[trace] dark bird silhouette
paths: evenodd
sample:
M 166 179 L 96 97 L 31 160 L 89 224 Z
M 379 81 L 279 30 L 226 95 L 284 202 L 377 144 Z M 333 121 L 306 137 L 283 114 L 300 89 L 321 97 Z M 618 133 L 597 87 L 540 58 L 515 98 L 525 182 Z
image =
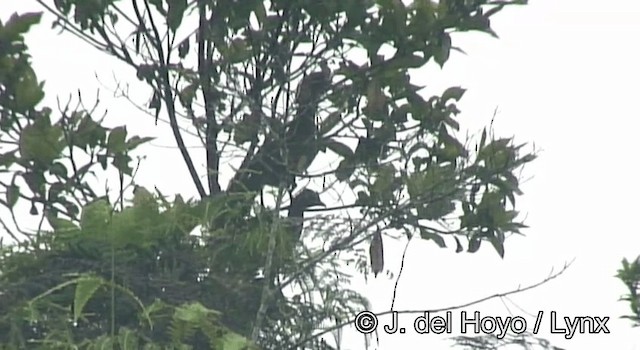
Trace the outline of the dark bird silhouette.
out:
M 307 210 L 313 207 L 327 207 L 321 200 L 318 193 L 309 189 L 303 189 L 300 193 L 295 196 L 288 207 L 282 208 L 289 211 L 287 217 L 281 219 L 279 230 L 282 234 L 281 244 L 285 247 L 282 251 L 290 251 L 291 255 L 287 254 L 274 260 L 274 271 L 279 271 L 283 265 L 291 264 L 295 246 L 301 237 L 304 224 L 304 215 Z M 272 213 L 264 213 L 267 215 L 261 220 L 254 218 L 249 225 L 259 225 L 260 229 L 269 231 L 271 228 L 273 218 Z M 264 262 L 265 256 L 256 256 L 256 263 L 260 264 Z
M 320 99 L 330 87 L 331 72 L 326 64 L 321 64 L 322 71 L 312 73 L 304 77 L 298 89 L 296 100 L 296 112 L 293 119 L 285 125 L 283 133 L 272 132 L 267 135 L 267 139 L 255 155 L 249 156 L 231 181 L 228 189 L 228 193 L 249 192 L 259 192 L 267 185 L 276 187 L 283 183 L 287 189 L 294 187 L 295 175 L 301 173 L 306 170 L 318 153 L 316 116 Z
M 278 228 L 284 244 L 294 246 L 301 236 L 304 222 L 304 215 L 307 210 L 313 207 L 327 207 L 321 200 L 318 193 L 309 189 L 303 189 L 300 193 L 293 197 L 289 205 L 280 209 L 288 211 L 287 217 L 280 217 Z M 227 244 L 234 242 L 236 235 L 255 234 L 266 234 L 271 231 L 275 213 L 274 211 L 267 210 L 258 212 L 254 215 L 236 219 L 234 215 L 223 215 L 225 220 L 235 219 L 225 227 L 218 227 L 228 230 L 230 235 L 223 237 L 219 237 L 213 244 L 218 245 L 218 249 L 236 249 L 235 244 Z M 233 253 L 229 253 L 229 269 L 236 270 L 241 266 L 249 266 L 246 272 L 254 271 L 252 270 L 265 262 L 265 256 L 262 254 L 256 254 L 251 256 L 250 260 L 245 257 L 238 257 Z M 236 258 L 241 259 L 235 263 Z M 238 238 L 243 241 L 246 238 Z
M 288 211 L 287 217 L 281 217 L 280 230 L 284 247 L 291 247 L 290 254 L 275 254 L 271 269 L 270 280 L 265 279 L 266 272 L 262 271 L 262 277 L 256 277 L 257 272 L 263 270 L 266 259 L 266 251 L 260 251 L 250 254 L 237 254 L 237 245 L 222 241 L 214 243 L 212 247 L 218 260 L 212 269 L 217 278 L 212 281 L 212 291 L 222 291 L 219 296 L 215 298 L 215 305 L 226 310 L 232 310 L 238 315 L 248 315 L 254 317 L 260 305 L 264 284 L 269 283 L 274 294 L 267 312 L 270 318 L 281 319 L 288 317 L 288 309 L 282 307 L 286 299 L 277 285 L 275 276 L 285 272 L 294 262 L 294 246 L 299 240 L 302 232 L 304 215 L 309 208 L 320 206 L 325 206 L 317 192 L 309 189 L 303 189 L 300 193 L 293 197 L 289 205 L 281 208 Z M 265 211 L 260 219 L 253 217 L 241 221 L 243 226 L 237 228 L 238 232 L 246 233 L 250 231 L 257 230 L 269 232 L 275 212 Z M 250 328 L 246 327 L 247 322 L 242 322 L 237 317 L 230 321 L 234 328 L 250 333 Z M 287 251 L 278 248 L 278 252 Z M 238 238 L 244 242 L 245 237 Z
M 321 200 L 318 193 L 309 189 L 303 189 L 300 193 L 293 198 L 289 207 L 288 208 L 288 213 L 286 229 L 290 232 L 295 241 L 299 240 L 303 227 L 304 213 L 307 209 L 318 206 L 327 207 Z
M 255 304 L 259 305 L 260 296 L 264 283 L 269 283 L 274 292 L 274 300 L 270 304 L 275 305 L 275 300 L 278 300 L 282 303 L 286 299 L 282 293 L 281 289 L 277 287 L 274 276 L 286 271 L 286 266 L 290 266 L 295 261 L 291 259 L 295 251 L 293 248 L 300 239 L 303 227 L 304 214 L 307 209 L 318 206 L 325 207 L 317 192 L 307 189 L 303 189 L 300 193 L 293 198 L 288 208 L 288 214 L 286 218 L 282 218 L 282 225 L 283 233 L 290 238 L 284 238 L 285 245 L 290 247 L 291 255 L 282 256 L 274 260 L 271 269 L 271 278 L 268 282 L 264 277 L 253 278 Z M 269 308 L 270 317 L 277 319 L 287 317 L 287 308 L 282 306 L 278 308 Z M 265 261 L 263 257 L 258 261 Z

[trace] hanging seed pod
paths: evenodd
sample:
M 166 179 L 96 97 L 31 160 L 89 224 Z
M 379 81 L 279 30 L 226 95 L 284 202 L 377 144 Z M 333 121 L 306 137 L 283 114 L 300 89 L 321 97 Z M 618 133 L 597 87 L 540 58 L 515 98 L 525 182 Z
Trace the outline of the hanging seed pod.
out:
M 370 257 L 371 267 L 375 277 L 382 271 L 384 267 L 383 244 L 381 234 L 378 230 L 373 236 L 372 240 L 370 244 Z

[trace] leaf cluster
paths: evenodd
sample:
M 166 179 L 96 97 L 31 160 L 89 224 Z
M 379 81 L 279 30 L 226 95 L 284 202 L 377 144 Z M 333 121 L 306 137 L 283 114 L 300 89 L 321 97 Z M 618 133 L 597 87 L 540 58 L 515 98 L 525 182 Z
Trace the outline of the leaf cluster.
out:
M 102 118 L 94 119 L 95 106 L 90 110 L 85 110 L 80 94 L 78 104 L 73 110 L 68 103 L 56 118 L 49 107 L 38 107 L 44 96 L 43 83 L 39 81 L 31 65 L 24 38 L 29 28 L 40 21 L 41 15 L 34 12 L 21 15 L 13 14 L 5 24 L 0 23 L 0 128 L 0 141 L 3 145 L 0 155 L 0 173 L 10 174 L 10 181 L 0 183 L 5 198 L 0 199 L 0 204 L 11 212 L 21 200 L 31 204 L 31 215 L 41 214 L 50 221 L 60 216 L 76 221 L 82 205 L 96 199 L 95 186 L 91 186 L 92 177 L 97 175 L 96 168 L 101 165 L 103 172 L 110 168 L 130 177 L 133 172 L 130 153 L 151 138 L 136 136 L 127 137 L 126 126 L 107 128 L 101 125 Z M 11 233 L 15 231 L 3 220 L 4 227 Z
M 152 196 L 134 200 L 134 205 L 115 212 L 104 199 L 83 207 L 80 225 L 61 219 L 57 219 L 57 230 L 41 236 L 37 244 L 49 248 L 36 250 L 32 247 L 9 246 L 4 249 L 0 265 L 0 294 L 2 294 L 0 327 L 1 343 L 9 346 L 50 348 L 74 345 L 89 349 L 119 342 L 119 349 L 188 348 L 241 348 L 247 344 L 239 334 L 224 326 L 230 316 L 217 311 L 216 307 L 225 307 L 219 297 L 222 291 L 213 281 L 222 277 L 211 271 L 218 261 L 207 256 L 205 248 L 190 232 L 200 223 L 204 210 L 201 206 L 178 201 L 167 206 Z M 242 293 L 242 288 L 237 288 L 234 293 Z
M 617 272 L 616 276 L 625 286 L 629 292 L 621 297 L 622 301 L 628 302 L 631 310 L 631 314 L 622 316 L 622 317 L 630 320 L 635 328 L 636 327 L 640 326 L 640 257 L 633 261 L 629 261 L 625 258 L 622 262 L 622 266 Z
M 205 230 L 206 235 L 191 235 L 199 226 L 208 224 L 213 216 L 221 215 L 225 207 L 224 198 L 198 202 L 184 202 L 179 196 L 172 202 L 160 199 L 146 191 L 138 191 L 131 205 L 119 210 L 112 208 L 106 200 L 99 200 L 83 207 L 79 226 L 65 219 L 56 219 L 54 232 L 43 233 L 33 245 L 13 245 L 5 247 L 0 262 L 0 315 L 0 345 L 42 348 L 77 346 L 87 349 L 117 343 L 120 349 L 141 348 L 242 348 L 249 345 L 247 337 L 259 305 L 264 279 L 255 278 L 264 261 L 259 232 L 263 230 L 265 222 L 254 222 L 249 225 L 237 226 L 230 222 L 226 227 L 215 230 Z M 324 296 L 338 301 L 329 310 L 326 305 L 310 305 L 299 296 L 290 301 L 285 298 L 278 286 L 273 286 L 276 294 L 270 302 L 263 344 L 288 344 L 280 338 L 289 333 L 294 325 L 311 333 L 314 326 L 338 314 L 349 317 L 356 312 L 348 306 L 351 300 L 358 300 L 358 296 L 336 286 L 322 293 L 338 293 Z M 281 271 L 292 271 L 291 242 L 284 241 L 278 252 Z M 293 337 L 290 341 L 291 347 L 300 337 Z
M 89 273 L 131 291 L 146 306 L 158 299 L 174 307 L 197 301 L 233 332 L 248 338 L 258 314 L 266 302 L 268 318 L 260 327 L 259 343 L 267 348 L 328 348 L 313 335 L 323 323 L 348 318 L 362 299 L 344 287 L 350 278 L 328 268 L 340 251 L 351 251 L 375 231 L 386 233 L 400 230 L 410 237 L 417 234 L 445 248 L 447 238 L 455 242 L 457 253 L 464 250 L 462 239 L 467 241 L 467 252 L 476 252 L 483 241 L 489 241 L 500 256 L 505 256 L 504 239 L 526 226 L 516 220 L 515 197 L 522 194 L 516 173 L 536 157 L 508 138 L 494 138 L 485 128 L 474 149 L 461 139 L 457 104 L 466 90 L 454 86 L 435 96 L 425 97 L 421 85 L 410 79 L 410 72 L 433 61 L 442 67 L 457 48 L 452 45 L 452 33 L 473 30 L 492 34 L 489 17 L 516 1 L 418 0 L 410 3 L 394 0 L 267 1 L 160 0 L 134 1 L 126 12 L 117 1 L 56 0 L 50 11 L 57 16 L 57 24 L 135 69 L 137 78 L 150 86 L 148 110 L 158 118 L 164 112 L 201 199 L 192 203 L 160 203 L 152 196 L 135 200 L 133 205 L 116 210 L 104 201 L 75 200 L 79 220 L 48 207 L 55 234 L 47 235 L 44 252 L 11 253 L 11 261 L 26 260 L 37 278 L 53 279 L 25 297 L 29 300 L 69 280 L 64 276 Z M 308 163 L 294 177 L 347 185 L 358 197 L 350 206 L 360 209 L 360 216 L 349 230 L 335 230 L 325 235 L 328 248 L 300 255 L 283 230 L 272 230 L 280 217 L 262 206 L 250 212 L 255 194 L 243 194 L 239 209 L 233 193 L 222 193 L 217 174 L 234 150 L 245 152 L 244 165 L 265 146 L 279 140 L 300 114 L 311 108 L 317 122 L 316 149 L 338 160 L 322 173 L 310 173 Z M 105 168 L 108 162 L 124 174 L 131 174 L 129 152 L 147 138 L 127 137 L 126 128 L 107 129 L 83 112 L 63 123 L 43 120 L 24 138 L 20 158 L 25 152 L 32 168 L 48 176 L 71 178 L 70 188 L 95 200 L 80 178 L 71 158 L 66 170 L 50 170 L 62 153 L 81 148 Z M 82 339 L 92 339 L 120 329 L 134 330 L 139 327 L 135 304 L 111 310 L 115 302 L 106 295 L 82 307 L 90 321 L 82 331 Z M 182 138 L 185 120 L 202 140 L 206 155 L 208 192 L 203 185 Z M 332 72 L 331 84 L 303 84 L 304 78 L 318 73 L 317 68 Z M 274 260 L 275 278 L 268 281 L 254 278 L 267 260 Z M 299 285 L 303 292 L 285 299 L 282 286 Z M 60 143 L 62 148 L 34 146 L 35 138 Z M 206 228 L 199 239 L 188 234 L 201 224 Z M 284 154 L 301 150 L 278 141 Z M 51 192 L 52 185 L 41 179 L 36 188 Z M 150 340 L 168 341 L 166 337 L 143 331 Z M 353 52 L 365 55 L 364 62 L 351 59 Z M 69 294 L 58 305 L 73 305 Z M 268 250 L 274 234 L 276 251 Z M 187 25 L 197 19 L 196 32 Z M 42 339 L 48 330 L 36 334 Z

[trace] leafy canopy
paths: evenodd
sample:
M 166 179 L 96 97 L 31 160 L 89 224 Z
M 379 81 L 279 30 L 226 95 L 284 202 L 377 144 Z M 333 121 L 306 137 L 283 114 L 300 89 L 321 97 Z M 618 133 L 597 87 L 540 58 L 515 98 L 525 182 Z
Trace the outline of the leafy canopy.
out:
M 501 257 L 505 255 L 505 238 L 526 226 L 516 220 L 515 197 L 522 194 L 516 173 L 536 157 L 510 138 L 495 138 L 485 129 L 473 147 L 461 139 L 458 104 L 466 90 L 455 86 L 427 99 L 409 72 L 433 61 L 443 67 L 453 50 L 452 33 L 478 30 L 494 36 L 489 18 L 514 1 L 419 0 L 408 3 L 396 0 L 264 1 L 163 0 L 134 1 L 126 9 L 120 1 L 57 0 L 47 8 L 69 32 L 134 68 L 138 79 L 149 86 L 149 104 L 141 107 L 157 119 L 165 115 L 200 198 L 189 202 L 137 190 L 131 205 L 124 206 L 124 182 L 134 176 L 132 152 L 150 138 L 129 135 L 125 126 L 106 128 L 92 110 L 64 108 L 56 120 L 51 109 L 37 107 L 45 93 L 30 65 L 23 36 L 41 17 L 36 14 L 15 15 L 0 28 L 1 137 L 16 147 L 0 154 L 0 168 L 13 176 L 2 204 L 12 211 L 21 200 L 30 202 L 33 215 L 41 215 L 52 227 L 51 233 L 42 230 L 26 245 L 7 248 L 0 267 L 3 343 L 21 347 L 33 339 L 44 347 L 73 344 L 92 347 L 119 342 L 121 348 L 147 346 L 232 348 L 257 343 L 266 348 L 328 348 L 316 330 L 327 323 L 340 327 L 367 304 L 361 296 L 347 288 L 351 276 L 339 270 L 340 263 L 351 258 L 364 273 L 369 269 L 358 247 L 375 234 L 400 231 L 412 238 L 416 234 L 443 247 L 454 241 L 457 251 L 476 252 L 486 240 Z M 327 244 L 323 247 L 299 245 L 287 238 L 278 212 L 254 201 L 255 193 L 225 193 L 218 174 L 231 168 L 228 149 L 242 153 L 246 165 L 270 144 L 277 144 L 281 162 L 295 155 L 299 161 L 287 167 L 276 198 L 279 208 L 285 193 L 320 180 L 332 189 L 349 188 L 356 198 L 347 205 L 360 213 L 346 212 L 310 229 Z M 117 171 L 122 187 L 114 206 L 108 194 L 101 196 L 87 177 L 96 174 L 96 166 Z M 205 187 L 183 139 L 187 128 L 202 139 L 206 162 Z M 297 118 L 312 112 L 316 130 L 303 139 L 309 147 L 295 146 L 286 136 Z M 319 67 L 331 73 L 330 85 L 301 85 Z M 302 154 L 307 148 L 334 160 L 320 172 L 310 171 L 316 153 Z M 190 235 L 199 225 L 204 228 L 200 238 Z M 262 269 L 266 278 L 254 277 Z

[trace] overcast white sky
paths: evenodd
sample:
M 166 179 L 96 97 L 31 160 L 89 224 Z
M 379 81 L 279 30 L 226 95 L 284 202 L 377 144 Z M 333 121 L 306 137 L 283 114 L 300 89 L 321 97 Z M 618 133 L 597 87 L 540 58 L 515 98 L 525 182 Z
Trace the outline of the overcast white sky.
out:
M 545 311 L 545 317 L 539 335 L 566 349 L 640 349 L 640 329 L 632 329 L 628 322 L 618 317 L 628 313 L 628 304 L 616 301 L 625 291 L 623 284 L 613 277 L 623 257 L 634 258 L 640 253 L 640 233 L 635 222 L 640 194 L 637 182 L 640 174 L 637 166 L 639 118 L 640 2 L 629 0 L 539 0 L 525 6 L 505 10 L 494 19 L 493 27 L 500 36 L 499 40 L 477 34 L 465 34 L 454 38 L 454 44 L 464 49 L 469 55 L 455 54 L 442 71 L 434 64 L 418 79 L 434 94 L 449 86 L 460 85 L 469 90 L 461 102 L 461 124 L 474 132 L 488 124 L 496 106 L 498 111 L 494 127 L 499 136 L 515 136 L 518 142 L 534 142 L 541 151 L 539 159 L 525 169 L 524 196 L 519 198 L 518 208 L 527 215 L 525 236 L 507 240 L 505 260 L 501 260 L 487 244 L 476 254 L 455 254 L 454 249 L 439 249 L 433 242 L 415 241 L 410 245 L 394 309 L 427 309 L 459 304 L 481 297 L 537 282 L 575 257 L 575 262 L 564 275 L 536 289 L 502 301 L 496 300 L 468 309 L 492 316 L 524 316 L 531 326 L 538 311 Z M 56 95 L 62 99 L 80 89 L 92 97 L 100 86 L 95 76 L 110 86 L 114 85 L 113 75 L 131 75 L 132 71 L 68 35 L 60 36 L 46 24 L 34 29 L 27 38 L 39 78 L 46 80 L 47 105 L 55 105 Z M 182 193 L 185 197 L 196 196 L 193 186 L 166 127 L 152 127 L 153 120 L 136 111 L 122 99 L 115 100 L 106 90 L 102 92 L 102 107 L 107 107 L 109 124 L 127 123 L 129 132 L 161 137 L 153 144 L 138 176 L 138 182 L 150 186 L 155 185 L 167 194 Z M 578 334 L 570 340 L 549 333 L 549 311 L 557 311 L 560 316 L 609 316 L 610 334 Z M 381 335 L 379 349 L 448 348 L 436 335 L 418 335 L 408 331 L 405 335 Z M 381 277 L 369 281 L 365 290 L 376 312 L 389 310 L 394 281 Z M 0 6 L 3 21 L 12 13 L 38 10 L 34 1 L 2 0 Z M 404 243 L 385 240 L 386 267 L 397 273 Z M 345 349 L 364 349 L 362 336 L 348 336 Z M 400 320 L 412 320 L 416 315 L 400 316 Z M 146 89 L 138 94 L 141 99 L 146 98 Z

